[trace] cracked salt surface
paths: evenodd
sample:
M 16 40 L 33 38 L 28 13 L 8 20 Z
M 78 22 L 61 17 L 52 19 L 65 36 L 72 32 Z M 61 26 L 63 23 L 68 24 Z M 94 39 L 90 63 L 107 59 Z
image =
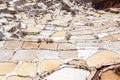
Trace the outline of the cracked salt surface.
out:
M 90 72 L 82 69 L 68 68 L 63 68 L 63 69 L 56 71 L 50 75 L 43 79 L 44 80 L 86 80 L 86 79 L 90 73 Z

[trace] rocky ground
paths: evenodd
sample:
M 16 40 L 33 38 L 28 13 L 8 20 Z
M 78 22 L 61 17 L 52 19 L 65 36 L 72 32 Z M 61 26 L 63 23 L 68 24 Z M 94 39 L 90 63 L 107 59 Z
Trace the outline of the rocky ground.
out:
M 0 80 L 119 80 L 120 78 L 120 20 L 120 10 L 115 8 L 111 8 L 104 10 L 96 10 L 91 7 L 91 3 L 84 2 L 84 0 L 78 3 L 71 2 L 67 0 L 55 1 L 47 1 L 37 2 L 28 0 L 26 3 L 24 0 L 18 1 L 13 0 L 6 2 L 1 0 L 0 9 Z

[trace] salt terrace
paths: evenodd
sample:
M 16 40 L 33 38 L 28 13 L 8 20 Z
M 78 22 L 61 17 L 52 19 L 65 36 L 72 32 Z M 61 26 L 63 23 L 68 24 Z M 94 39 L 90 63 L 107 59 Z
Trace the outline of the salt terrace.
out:
M 68 0 L 60 0 L 62 1 L 56 0 L 42 0 L 37 2 L 33 0 L 25 0 L 27 1 L 21 0 L 0 0 L 0 80 L 120 80 L 120 12 L 119 8 L 110 8 L 106 10 L 96 10 L 90 6 L 90 3 L 86 3 L 82 0 L 77 4 Z

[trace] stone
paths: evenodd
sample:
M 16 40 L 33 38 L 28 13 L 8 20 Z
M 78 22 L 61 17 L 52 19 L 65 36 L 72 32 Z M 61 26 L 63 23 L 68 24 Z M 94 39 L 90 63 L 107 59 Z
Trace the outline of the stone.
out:
M 22 47 L 23 42 L 21 41 L 6 41 L 4 47 L 4 48 L 13 49 L 18 49 Z
M 6 62 L 7 63 L 2 62 L 4 63 L 0 63 L 0 75 L 3 75 L 8 74 L 14 71 L 17 65 L 16 63 L 12 63 Z
M 46 60 L 42 60 L 40 63 L 40 71 L 41 73 L 46 72 L 48 72 L 55 69 L 56 68 L 60 65 L 60 61 L 56 60 L 48 59 L 49 60 L 44 59 Z
M 96 67 L 100 67 L 104 65 L 109 65 L 113 64 L 118 63 L 120 62 L 120 54 L 117 53 L 112 51 L 106 50 L 102 50 L 104 51 L 100 51 L 96 53 L 89 57 L 86 61 L 89 66 Z
M 77 55 L 77 51 L 75 50 L 70 50 L 68 51 L 60 51 L 59 55 L 61 59 L 62 59 L 75 58 L 79 57 Z
M 59 52 L 58 51 L 46 50 L 39 50 L 37 55 L 38 59 L 59 59 Z
M 57 48 L 58 44 L 56 43 L 50 43 L 42 42 L 39 48 L 42 49 L 46 49 L 53 50 L 57 50 Z
M 16 76 L 11 76 L 6 79 L 8 80 L 33 80 L 30 78 L 20 77 Z
M 75 50 L 76 48 L 74 44 L 68 43 L 59 43 L 58 48 L 60 50 Z
M 17 75 L 26 76 L 35 76 L 35 75 L 37 71 L 37 64 L 36 63 L 32 63 L 28 62 L 30 63 L 25 62 L 23 63 L 18 67 L 16 71 Z
M 82 69 L 68 68 L 63 68 L 59 70 L 54 72 L 43 79 L 44 80 L 86 80 L 86 79 L 90 73 L 90 72 Z
M 27 61 L 32 60 L 33 62 L 36 58 L 38 51 L 36 50 L 18 50 L 15 54 L 12 59 L 12 61 Z
M 29 42 L 31 41 L 28 42 L 27 40 L 25 43 L 24 41 L 22 48 L 27 49 L 37 49 L 39 47 L 40 43 L 34 42 Z
M 8 61 L 13 57 L 14 51 L 15 50 L 0 50 L 0 61 Z

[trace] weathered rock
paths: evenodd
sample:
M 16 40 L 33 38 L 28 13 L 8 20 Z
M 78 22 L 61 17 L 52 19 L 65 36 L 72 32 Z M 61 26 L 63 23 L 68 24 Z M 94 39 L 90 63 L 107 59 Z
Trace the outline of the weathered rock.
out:
M 103 9 L 112 7 L 115 8 L 120 8 L 120 0 L 92 0 L 93 3 L 92 4 L 94 8 L 99 9 Z

